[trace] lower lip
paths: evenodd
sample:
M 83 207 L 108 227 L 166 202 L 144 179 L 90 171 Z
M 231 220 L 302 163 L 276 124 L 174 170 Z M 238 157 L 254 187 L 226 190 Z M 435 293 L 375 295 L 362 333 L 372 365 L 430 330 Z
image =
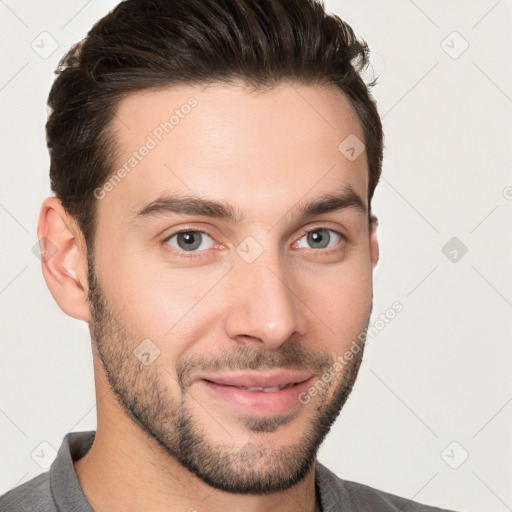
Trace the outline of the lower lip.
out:
M 301 404 L 297 396 L 308 389 L 314 380 L 313 376 L 305 381 L 275 392 L 253 391 L 246 390 L 232 386 L 217 384 L 210 381 L 202 380 L 198 381 L 206 390 L 238 410 L 238 411 L 249 414 L 265 416 L 271 416 L 284 413 Z

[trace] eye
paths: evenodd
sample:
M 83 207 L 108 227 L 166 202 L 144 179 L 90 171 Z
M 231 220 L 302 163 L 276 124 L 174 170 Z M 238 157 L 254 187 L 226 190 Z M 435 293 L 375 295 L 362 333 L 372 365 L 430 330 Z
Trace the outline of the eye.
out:
M 298 241 L 300 245 L 301 240 L 305 239 L 306 243 L 310 244 L 312 249 L 327 249 L 335 246 L 344 237 L 339 233 L 331 229 L 323 228 L 318 228 L 306 232 Z
M 174 233 L 165 239 L 164 242 L 181 251 L 190 252 L 199 252 L 211 248 L 210 242 L 214 241 L 209 235 L 204 232 L 189 230 Z

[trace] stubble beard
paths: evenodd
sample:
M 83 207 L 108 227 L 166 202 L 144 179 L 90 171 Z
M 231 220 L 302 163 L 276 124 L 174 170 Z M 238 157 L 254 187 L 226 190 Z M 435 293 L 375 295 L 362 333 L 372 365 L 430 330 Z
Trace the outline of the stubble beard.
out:
M 178 365 L 177 374 L 181 390 L 180 398 L 172 397 L 162 381 L 162 377 L 169 381 L 177 378 L 156 362 L 148 366 L 143 365 L 132 352 L 139 343 L 119 322 L 96 278 L 93 264 L 89 263 L 89 290 L 88 299 L 91 310 L 90 333 L 107 379 L 123 410 L 140 428 L 186 469 L 211 487 L 227 492 L 245 494 L 261 494 L 290 489 L 307 475 L 316 459 L 317 452 L 352 391 L 363 357 L 364 343 L 359 344 L 360 350 L 344 368 L 341 379 L 333 380 L 319 391 L 316 399 L 303 406 L 311 409 L 301 437 L 289 445 L 272 447 L 271 434 L 281 426 L 305 414 L 301 408 L 293 414 L 262 418 L 243 416 L 238 423 L 248 432 L 248 442 L 242 445 L 216 442 L 208 435 L 207 426 L 200 423 L 191 410 L 186 376 L 194 366 L 189 364 Z M 311 359 L 305 359 L 305 349 L 297 344 L 290 344 L 284 349 L 271 355 L 241 347 L 229 361 L 230 365 L 241 369 L 283 366 L 284 367 L 311 368 Z M 315 353 L 315 368 L 328 371 L 335 363 L 328 355 Z M 234 428 L 232 423 L 222 426 L 220 418 L 213 418 L 227 433 Z

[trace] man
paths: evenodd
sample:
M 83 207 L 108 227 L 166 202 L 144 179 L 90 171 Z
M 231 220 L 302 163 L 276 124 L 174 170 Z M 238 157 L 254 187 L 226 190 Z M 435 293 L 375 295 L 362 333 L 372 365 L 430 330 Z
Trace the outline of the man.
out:
M 440 510 L 357 483 L 340 479 L 316 460 L 317 451 L 348 397 L 360 367 L 372 305 L 372 271 L 380 257 L 371 200 L 382 169 L 383 129 L 373 100 L 359 73 L 367 65 L 368 48 L 339 17 L 326 14 L 321 3 L 303 0 L 126 0 L 94 26 L 87 37 L 64 57 L 49 97 L 51 112 L 47 124 L 51 184 L 56 196 L 43 201 L 38 227 L 44 277 L 55 300 L 66 314 L 89 323 L 93 351 L 97 400 L 97 431 L 68 433 L 50 470 L 0 497 L 1 510 L 146 511 L 353 511 Z

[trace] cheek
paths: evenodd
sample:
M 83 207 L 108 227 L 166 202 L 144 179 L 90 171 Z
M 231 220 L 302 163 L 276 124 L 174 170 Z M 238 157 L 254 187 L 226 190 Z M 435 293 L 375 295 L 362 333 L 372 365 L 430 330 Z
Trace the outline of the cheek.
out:
M 332 268 L 319 275 L 308 274 L 302 281 L 301 288 L 305 304 L 316 314 L 318 319 L 326 324 L 330 328 L 336 344 L 341 342 L 350 344 L 351 340 L 367 327 L 368 317 L 371 309 L 372 293 L 372 280 L 371 273 L 362 265 L 350 266 L 352 267 L 342 265 Z
M 151 339 L 160 349 L 166 360 L 174 360 L 192 344 L 201 331 L 203 325 L 208 322 L 208 310 L 212 308 L 211 297 L 215 297 L 215 286 L 225 271 L 219 269 L 215 272 L 206 267 L 182 268 L 172 268 L 167 264 L 151 265 L 134 257 L 125 259 L 105 274 L 105 284 L 106 292 L 115 303 L 115 309 L 120 317 L 120 322 L 129 332 L 131 336 L 142 339 Z

